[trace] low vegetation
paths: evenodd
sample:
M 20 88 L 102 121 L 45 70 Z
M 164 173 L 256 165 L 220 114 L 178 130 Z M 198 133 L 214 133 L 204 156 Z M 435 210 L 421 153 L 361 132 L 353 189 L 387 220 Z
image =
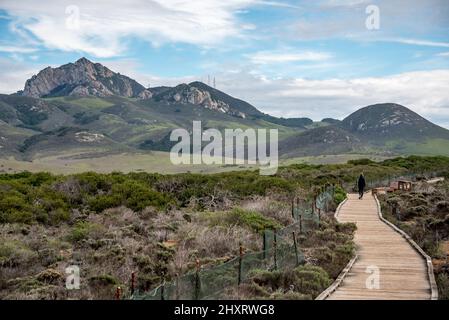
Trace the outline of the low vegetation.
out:
M 434 267 L 435 276 L 439 290 L 439 295 L 440 299 L 449 299 L 449 264 L 448 260 L 449 250 L 449 183 L 446 176 L 446 181 L 431 184 L 424 182 L 419 182 L 414 185 L 412 192 L 402 192 L 398 191 L 380 197 L 382 205 L 383 212 L 386 218 L 410 235 L 414 240 L 432 259 Z
M 307 300 L 314 299 L 334 281 L 353 256 L 355 250 L 353 241 L 353 237 L 356 227 L 354 224 L 348 223 L 343 224 L 338 222 L 331 216 L 326 216 L 321 220 L 320 224 L 316 229 L 312 229 L 300 235 L 298 244 L 305 257 L 304 264 L 292 269 L 270 271 L 268 270 L 254 270 L 248 281 L 237 290 L 231 291 L 226 298 L 232 298 L 247 299 L 251 298 L 262 299 L 284 299 L 282 300 L 294 299 Z
M 260 176 L 258 171 L 242 171 L 207 175 L 195 174 L 166 175 L 143 173 L 120 173 L 100 174 L 91 172 L 66 176 L 27 172 L 0 175 L 0 299 L 112 299 L 117 286 L 122 287 L 122 296 L 129 296 L 133 271 L 136 276 L 136 289 L 143 291 L 158 285 L 164 280 L 170 281 L 177 274 L 183 274 L 194 269 L 197 259 L 204 268 L 225 262 L 238 255 L 240 243 L 249 252 L 262 250 L 262 233 L 264 229 L 281 228 L 292 223 L 291 204 L 294 196 L 309 201 L 327 184 L 347 185 L 353 183 L 361 171 L 371 180 L 413 172 L 440 171 L 449 168 L 449 159 L 442 157 L 423 158 L 410 156 L 377 163 L 365 161 L 340 165 L 313 165 L 299 164 L 281 168 L 275 176 Z M 248 286 L 246 298 L 313 298 L 336 277 L 353 253 L 352 236 L 354 226 L 340 225 L 331 218 L 323 217 L 319 228 L 299 237 L 299 247 L 305 253 L 306 264 L 293 270 L 273 272 L 261 270 Z M 65 267 L 79 265 L 81 274 L 81 290 L 65 290 Z M 337 187 L 330 212 L 344 199 L 344 190 Z M 261 291 L 254 291 L 257 285 Z

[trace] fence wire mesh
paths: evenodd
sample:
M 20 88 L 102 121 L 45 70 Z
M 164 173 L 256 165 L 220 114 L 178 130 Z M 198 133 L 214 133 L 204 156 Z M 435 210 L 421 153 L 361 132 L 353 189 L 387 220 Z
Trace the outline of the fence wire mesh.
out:
M 304 254 L 297 245 L 295 236 L 316 228 L 319 224 L 319 217 L 317 210 L 326 210 L 334 195 L 334 186 L 327 186 L 315 199 L 295 204 L 292 209 L 292 215 L 296 222 L 279 230 L 265 230 L 263 234 L 263 250 L 258 252 L 247 252 L 222 264 L 206 269 L 199 268 L 195 271 L 176 278 L 172 282 L 167 282 L 148 292 L 135 292 L 131 298 L 137 300 L 202 300 L 223 298 L 227 289 L 236 287 L 241 283 L 248 280 L 254 270 L 284 270 L 298 266 L 305 262 Z

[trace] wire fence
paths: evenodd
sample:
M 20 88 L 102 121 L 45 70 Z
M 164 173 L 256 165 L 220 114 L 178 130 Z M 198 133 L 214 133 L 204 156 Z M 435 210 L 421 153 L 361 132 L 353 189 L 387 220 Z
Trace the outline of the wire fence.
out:
M 130 299 L 141 300 L 197 300 L 220 299 L 225 298 L 228 290 L 238 286 L 249 279 L 255 270 L 284 270 L 304 264 L 305 258 L 297 243 L 297 236 L 319 226 L 322 211 L 326 211 L 334 198 L 335 186 L 328 185 L 322 188 L 321 192 L 311 200 L 307 201 L 296 199 L 292 202 L 292 216 L 296 221 L 292 224 L 279 230 L 264 230 L 262 238 L 263 244 L 263 250 L 256 252 L 244 252 L 244 248 L 240 247 L 240 255 L 222 264 L 206 269 L 201 268 L 198 259 L 195 271 L 176 277 L 172 282 L 165 282 L 148 292 L 134 292 Z

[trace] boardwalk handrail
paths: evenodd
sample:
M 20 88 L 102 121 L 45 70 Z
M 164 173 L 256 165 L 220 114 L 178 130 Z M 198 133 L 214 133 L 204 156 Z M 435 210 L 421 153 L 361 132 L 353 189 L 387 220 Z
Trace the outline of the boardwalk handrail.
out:
M 380 220 L 389 226 L 395 231 L 408 241 L 415 250 L 425 259 L 427 268 L 428 278 L 430 284 L 431 292 L 431 300 L 438 300 L 438 288 L 436 283 L 434 274 L 432 261 L 429 255 L 427 255 L 424 251 L 409 235 L 392 223 L 384 218 L 382 214 L 381 207 L 380 203 L 376 195 L 373 195 L 377 205 L 378 213 Z

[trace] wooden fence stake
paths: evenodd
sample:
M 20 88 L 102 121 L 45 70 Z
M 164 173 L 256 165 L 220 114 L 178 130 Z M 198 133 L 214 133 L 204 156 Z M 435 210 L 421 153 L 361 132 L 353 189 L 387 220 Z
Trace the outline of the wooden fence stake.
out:
M 267 230 L 264 230 L 263 233 L 263 258 L 264 260 L 267 259 L 267 233 L 266 235 Z
M 200 286 L 201 286 L 200 282 L 200 278 L 199 274 L 200 270 L 200 261 L 198 258 L 196 261 L 196 268 L 195 281 L 194 300 L 199 300 L 200 292 Z
M 277 239 L 276 232 L 275 230 L 274 235 L 273 247 L 274 253 L 273 251 L 274 255 L 274 270 L 277 270 Z
M 300 265 L 299 264 L 299 257 L 297 245 L 296 236 L 295 232 L 293 231 L 292 233 L 294 246 L 296 259 L 296 266 Z
M 318 208 L 318 222 L 320 225 L 321 217 L 321 210 L 322 209 Z
M 175 284 L 176 288 L 175 299 L 178 300 L 179 300 L 180 295 L 179 292 L 179 275 L 177 272 L 175 275 Z
M 165 300 L 165 279 L 163 279 L 163 282 L 161 286 L 161 300 Z
M 133 295 L 135 291 L 135 272 L 132 272 L 131 277 L 131 295 Z
M 242 281 L 242 270 L 243 252 L 243 247 L 241 242 L 239 245 L 239 261 L 238 278 L 238 285 L 240 285 Z
M 115 300 L 120 300 L 121 298 L 121 287 L 117 287 L 116 289 L 115 296 Z
M 291 202 L 291 214 L 293 219 L 295 219 L 295 202 L 294 197 Z

